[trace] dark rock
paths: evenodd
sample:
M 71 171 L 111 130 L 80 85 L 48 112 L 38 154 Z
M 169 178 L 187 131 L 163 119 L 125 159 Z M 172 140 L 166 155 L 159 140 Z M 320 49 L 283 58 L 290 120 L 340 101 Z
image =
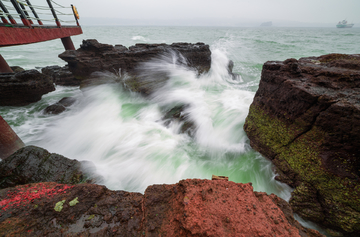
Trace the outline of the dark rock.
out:
M 238 184 L 222 180 L 205 180 L 194 179 L 190 180 L 183 180 L 173 185 L 153 185 L 148 187 L 144 194 L 119 191 L 110 191 L 106 187 L 93 184 L 63 185 L 52 183 L 31 184 L 0 190 L 0 231 L 4 236 L 17 235 L 52 236 L 86 236 L 275 236 L 305 236 L 318 237 L 323 236 L 316 231 L 304 228 L 292 217 L 292 213 L 288 203 L 274 195 L 255 192 L 249 184 Z
M 341 232 L 347 236 L 360 236 L 360 103 L 360 55 L 329 54 L 319 57 L 301 58 L 300 60 L 290 59 L 280 62 L 266 62 L 263 67 L 260 85 L 250 109 L 244 128 L 249 138 L 252 147 L 274 162 L 278 171 L 277 179 L 287 183 L 295 188 L 290 203 L 294 211 L 304 218 L 315 222 L 330 229 Z
M 66 109 L 66 107 L 68 107 L 75 103 L 76 101 L 76 99 L 72 97 L 65 97 L 56 103 L 45 108 L 44 111 L 45 114 L 59 114 L 65 111 Z
M 72 105 L 76 102 L 76 99 L 72 97 L 65 97 L 61 99 L 58 103 L 64 106 L 64 107 L 68 107 Z
M 47 75 L 51 77 L 56 85 L 69 86 L 79 86 L 80 84 L 80 80 L 76 79 L 72 73 L 70 71 L 67 65 L 63 67 L 57 66 L 51 66 L 45 67 L 41 69 L 42 73 Z
M 137 193 L 130 193 L 122 191 L 110 191 L 106 187 L 92 184 L 81 184 L 72 186 L 54 183 L 37 183 L 0 190 L 0 197 L 2 201 L 0 212 L 0 231 L 4 236 L 17 235 L 50 236 L 75 236 L 80 233 L 87 236 L 141 236 L 141 223 L 143 218 L 142 205 L 143 194 Z M 23 200 L 20 203 L 16 202 L 16 198 Z
M 19 66 L 11 66 L 10 68 L 12 69 L 14 73 L 25 71 L 26 70 Z
M 27 146 L 20 149 L 0 163 L 0 188 L 6 188 L 24 184 L 40 182 L 56 182 L 66 184 L 75 184 L 85 182 L 92 182 L 91 178 L 90 178 L 95 169 L 93 165 L 89 162 L 80 162 L 76 160 L 72 160 L 54 153 L 50 153 L 46 150 L 35 146 Z
M 195 124 L 192 120 L 188 118 L 188 114 L 184 111 L 190 106 L 188 105 L 178 105 L 167 111 L 166 112 L 162 119 L 164 122 L 165 127 L 170 125 L 170 123 L 176 122 L 181 123 L 180 132 L 182 133 L 186 133 L 190 136 L 193 136 L 196 129 L 196 125 Z
M 126 80 L 122 80 L 128 89 L 147 95 L 164 84 L 167 79 L 167 72 L 164 70 L 152 71 L 145 68 L 143 64 L 152 60 L 161 60 L 162 57 L 175 57 L 177 64 L 185 65 L 197 71 L 198 75 L 209 71 L 211 64 L 211 52 L 208 45 L 201 43 L 192 44 L 188 43 L 174 43 L 170 45 L 164 44 L 137 44 L 128 48 L 121 45 L 112 46 L 112 45 L 98 43 L 97 40 L 92 39 L 90 40 L 85 40 L 78 50 L 68 50 L 58 56 L 69 64 L 69 69 L 77 79 L 82 81 L 81 86 L 85 86 L 90 81 L 86 81 L 93 72 L 101 72 L 108 71 L 117 74 L 121 76 L 126 74 Z
M 66 110 L 65 106 L 62 105 L 58 103 L 51 105 L 45 108 L 44 110 L 44 114 L 59 114 L 65 111 Z
M 0 116 L 0 159 L 5 159 L 16 151 L 24 146 L 24 144 L 22 141 L 12 129 L 4 119 Z
M 238 74 L 236 73 L 232 73 L 234 72 L 232 71 L 234 66 L 234 64 L 232 60 L 229 60 L 227 69 L 230 76 L 231 76 L 233 80 L 237 80 L 241 78 L 242 77 Z
M 36 70 L 27 70 L 16 73 L 4 74 L 6 73 L 0 74 L 0 106 L 21 106 L 36 102 L 41 100 L 42 95 L 55 90 L 53 83 L 51 78 L 41 73 Z

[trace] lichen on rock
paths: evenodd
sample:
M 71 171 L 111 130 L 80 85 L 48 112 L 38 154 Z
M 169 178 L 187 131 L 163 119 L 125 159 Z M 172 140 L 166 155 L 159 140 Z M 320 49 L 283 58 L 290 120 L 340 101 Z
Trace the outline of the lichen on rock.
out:
M 75 206 L 78 202 L 79 204 L 78 198 L 77 196 L 76 198 L 69 202 L 70 207 L 71 206 Z
M 63 208 L 63 204 L 64 204 L 66 200 L 64 200 L 57 202 L 55 205 L 54 210 L 58 212 L 62 212 L 61 211 Z

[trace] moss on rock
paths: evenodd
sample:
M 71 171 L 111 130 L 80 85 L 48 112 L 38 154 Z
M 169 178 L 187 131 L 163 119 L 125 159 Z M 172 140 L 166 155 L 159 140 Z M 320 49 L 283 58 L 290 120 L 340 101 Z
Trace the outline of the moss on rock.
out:
M 327 226 L 331 226 L 346 232 L 352 233 L 360 231 L 360 184 L 349 178 L 340 177 L 324 169 L 321 158 L 323 153 L 322 146 L 326 136 L 331 136 L 315 125 L 306 131 L 299 125 L 302 121 L 297 121 L 291 124 L 274 116 L 269 115 L 264 110 L 253 104 L 250 108 L 249 114 L 246 120 L 244 127 L 251 141 L 252 147 L 272 160 L 276 164 L 283 164 L 278 169 L 282 170 L 281 174 L 287 176 L 295 177 L 296 181 L 292 180 L 292 184 L 297 183 L 290 202 L 293 209 L 303 217 L 307 219 Z M 287 180 L 286 176 L 281 180 Z

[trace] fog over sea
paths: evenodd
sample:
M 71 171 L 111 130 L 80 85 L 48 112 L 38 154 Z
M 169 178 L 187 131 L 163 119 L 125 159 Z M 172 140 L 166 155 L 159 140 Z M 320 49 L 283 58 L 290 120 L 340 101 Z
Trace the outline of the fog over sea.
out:
M 287 28 L 267 27 L 243 28 L 187 27 L 99 26 L 84 26 L 82 35 L 72 37 L 75 47 L 79 47 L 83 39 L 97 39 L 100 43 L 121 44 L 128 47 L 138 43 L 162 43 L 187 42 L 192 43 L 203 42 L 210 45 L 212 53 L 212 64 L 210 72 L 199 77 L 191 69 L 175 64 L 176 58 L 170 57 L 152 63 L 148 70 L 167 70 L 171 76 L 167 84 L 150 98 L 144 98 L 138 94 L 129 92 L 117 84 L 103 85 L 80 91 L 78 87 L 57 86 L 55 91 L 43 96 L 41 101 L 22 107 L 0 107 L 0 113 L 3 117 L 27 145 L 35 145 L 72 159 L 92 161 L 103 178 L 101 183 L 111 189 L 138 192 L 144 192 L 147 186 L 154 184 L 171 184 L 187 178 L 211 179 L 211 174 L 228 176 L 231 181 L 244 183 L 251 182 L 255 190 L 274 193 L 288 201 L 291 190 L 287 185 L 275 181 L 272 164 L 251 148 L 243 127 L 248 110 L 257 89 L 261 74 L 262 66 L 266 61 L 281 60 L 336 53 L 360 54 L 360 28 L 343 29 L 331 28 Z M 60 39 L 47 42 L 20 46 L 1 48 L 1 53 L 10 66 L 20 66 L 26 69 L 31 69 L 54 65 L 66 65 L 57 55 L 64 51 Z M 179 132 L 180 124 L 173 123 L 166 127 L 161 120 L 165 111 L 182 104 L 190 104 L 185 112 L 196 125 L 196 131 L 193 138 Z M 60 115 L 43 115 L 43 109 L 66 96 L 77 97 L 77 102 Z M 227 74 L 227 63 L 230 58 L 234 63 L 233 72 L 240 75 L 235 81 Z M 115 76 L 120 72 L 113 72 Z

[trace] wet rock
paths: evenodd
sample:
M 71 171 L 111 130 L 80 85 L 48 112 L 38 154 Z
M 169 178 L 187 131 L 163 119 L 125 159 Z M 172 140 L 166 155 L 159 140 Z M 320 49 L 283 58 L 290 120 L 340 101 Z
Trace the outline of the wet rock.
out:
M 35 236 L 56 235 L 60 233 L 65 236 L 91 235 L 96 236 L 243 236 L 323 236 L 316 231 L 302 227 L 292 216 L 291 210 L 285 201 L 273 195 L 255 192 L 249 184 L 238 184 L 222 180 L 205 180 L 194 179 L 190 180 L 183 180 L 173 185 L 153 185 L 148 187 L 144 194 L 121 191 L 111 191 L 103 186 L 92 184 L 65 185 L 54 183 L 42 183 L 19 186 L 0 190 L 0 232 L 6 235 L 19 235 L 30 234 Z
M 294 211 L 304 218 L 312 221 L 347 236 L 360 236 L 360 230 L 360 155 L 360 55 L 329 54 L 324 56 L 295 59 L 290 59 L 283 61 L 266 62 L 263 67 L 260 84 L 253 101 L 244 128 L 249 138 L 252 147 L 274 162 L 278 171 L 277 179 L 287 183 L 295 188 L 290 203 Z
M 66 107 L 68 107 L 75 103 L 76 101 L 76 99 L 72 97 L 65 97 L 56 103 L 45 108 L 44 111 L 45 114 L 59 114 L 65 111 L 66 109 Z
M 27 146 L 20 149 L 1 162 L 0 163 L 0 188 L 6 188 L 24 184 L 40 182 L 56 182 L 66 184 L 74 184 L 86 182 L 93 182 L 95 169 L 91 162 L 80 162 L 76 160 L 72 160 L 60 155 L 54 153 L 50 153 L 46 150 L 35 146 Z
M 11 66 L 10 68 L 12 69 L 14 73 L 25 71 L 25 69 L 19 66 Z
M 45 67 L 41 69 L 42 73 L 51 77 L 56 85 L 69 86 L 79 86 L 80 84 L 80 80 L 76 79 L 69 69 L 67 65 L 63 67 L 58 66 L 54 65 L 56 66 L 51 66 Z
M 241 79 L 241 76 L 239 74 L 235 73 L 233 73 L 233 70 L 234 64 L 232 60 L 229 60 L 227 69 L 229 74 L 232 78 L 233 80 L 237 80 Z
M 161 87 L 167 81 L 167 74 L 166 70 L 148 70 L 143 64 L 152 60 L 175 60 L 171 62 L 180 65 L 184 65 L 194 70 L 199 74 L 204 73 L 209 71 L 211 64 L 211 52 L 208 45 L 201 43 L 192 44 L 188 43 L 174 43 L 170 45 L 164 44 L 137 44 L 128 48 L 121 45 L 114 46 L 106 44 L 102 44 L 92 38 L 88 40 L 84 40 L 79 49 L 75 50 L 68 50 L 58 56 L 69 64 L 69 69 L 77 79 L 82 81 L 81 86 L 85 86 L 92 82 L 87 80 L 92 73 L 108 71 L 120 76 L 124 76 L 123 81 L 126 87 L 133 91 L 140 92 L 146 95 L 150 94 L 157 88 Z
M 53 83 L 51 78 L 41 73 L 36 70 L 28 70 L 15 73 L 4 73 L 0 74 L 0 106 L 21 106 L 30 104 L 41 100 L 42 95 L 55 90 Z
M 13 235 L 54 236 L 75 236 L 80 233 L 87 236 L 91 235 L 104 236 L 141 236 L 140 225 L 143 218 L 141 202 L 143 194 L 137 193 L 130 193 L 122 191 L 111 191 L 103 186 L 91 184 L 68 185 L 53 183 L 39 183 L 20 186 L 0 190 L 1 205 L 0 212 L 0 232 L 5 235 Z M 74 206 L 74 200 L 79 201 Z M 17 202 L 20 198 L 21 202 Z
M 0 159 L 5 159 L 16 151 L 24 146 L 24 144 L 22 141 L 12 129 L 4 119 L 0 116 Z
M 188 114 L 184 111 L 190 106 L 188 105 L 178 105 L 169 110 L 165 112 L 165 114 L 162 119 L 164 122 L 164 126 L 168 126 L 172 123 L 176 122 L 181 124 L 179 131 L 181 133 L 186 133 L 190 136 L 193 136 L 195 132 L 196 128 L 195 124 L 189 117 L 188 119 Z

